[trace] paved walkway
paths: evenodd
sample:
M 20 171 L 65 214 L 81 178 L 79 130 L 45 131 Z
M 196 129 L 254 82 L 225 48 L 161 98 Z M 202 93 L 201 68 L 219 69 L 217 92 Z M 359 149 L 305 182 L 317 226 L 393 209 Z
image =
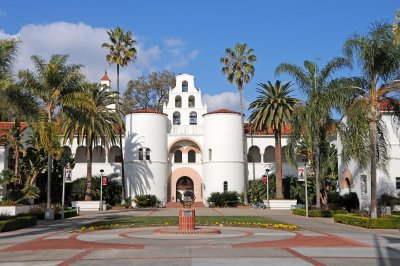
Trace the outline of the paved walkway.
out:
M 228 227 L 218 227 L 222 234 L 209 236 L 199 235 L 161 235 L 153 234 L 159 227 L 147 228 L 132 228 L 82 233 L 71 233 L 71 228 L 76 228 L 93 221 L 101 220 L 108 216 L 130 215 L 135 216 L 176 216 L 179 209 L 121 210 L 83 214 L 79 217 L 71 218 L 64 221 L 40 221 L 37 226 L 12 232 L 0 233 L 0 264 L 11 265 L 232 265 L 364 265 L 400 265 L 400 232 L 396 230 L 371 230 L 333 223 L 331 218 L 308 218 L 291 215 L 289 211 L 274 211 L 259 209 L 220 209 L 200 208 L 196 210 L 196 215 L 229 216 L 252 215 L 265 217 L 297 225 L 303 229 L 292 232 L 268 229 Z

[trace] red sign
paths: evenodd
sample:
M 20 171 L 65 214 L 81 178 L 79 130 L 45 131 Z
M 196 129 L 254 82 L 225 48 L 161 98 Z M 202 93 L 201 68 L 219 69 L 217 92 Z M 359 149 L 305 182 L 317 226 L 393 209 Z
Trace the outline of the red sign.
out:
M 268 182 L 268 176 L 264 175 L 263 175 L 261 179 L 262 183 L 264 183 L 264 184 Z
M 107 176 L 103 176 L 102 179 L 102 185 L 107 185 Z

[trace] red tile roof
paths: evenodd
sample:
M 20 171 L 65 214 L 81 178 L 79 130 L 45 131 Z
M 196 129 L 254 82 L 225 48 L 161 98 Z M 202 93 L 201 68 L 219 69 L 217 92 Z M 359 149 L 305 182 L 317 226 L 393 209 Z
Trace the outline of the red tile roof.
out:
M 4 145 L 5 143 L 5 142 L 1 140 L 7 139 L 8 134 L 7 131 L 11 129 L 13 127 L 14 123 L 15 122 L 0 122 L 0 145 Z M 25 122 L 20 122 L 20 126 L 22 132 L 23 131 L 28 127 L 28 124 Z
M 150 113 L 159 114 L 163 114 L 162 112 L 152 109 L 138 109 L 127 113 L 127 114 L 142 113 Z
M 110 81 L 110 80 L 107 74 L 107 71 L 105 71 L 105 73 L 101 79 L 101 81 Z
M 246 123 L 245 122 L 244 127 L 245 134 L 256 135 L 274 135 L 274 133 L 272 129 L 267 130 L 269 131 L 259 130 L 253 130 L 250 132 L 248 123 Z M 291 132 L 291 128 L 289 126 L 285 126 L 282 130 L 282 135 L 289 135 Z
M 237 112 L 226 109 L 221 109 L 211 112 L 209 112 L 203 115 L 203 116 L 211 114 L 229 114 L 227 113 L 234 114 L 239 114 L 240 116 L 240 112 Z
M 387 98 L 386 98 L 382 100 L 378 103 L 378 106 L 379 110 L 384 111 L 394 111 L 396 108 L 396 104 L 398 109 L 400 105 L 400 100 L 391 100 Z

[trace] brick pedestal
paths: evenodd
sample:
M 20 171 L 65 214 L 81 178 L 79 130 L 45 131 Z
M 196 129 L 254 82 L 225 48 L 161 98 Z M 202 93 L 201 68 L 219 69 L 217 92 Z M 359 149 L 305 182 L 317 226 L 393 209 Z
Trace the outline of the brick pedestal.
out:
M 179 230 L 183 231 L 194 230 L 195 230 L 195 210 L 189 209 L 179 210 Z

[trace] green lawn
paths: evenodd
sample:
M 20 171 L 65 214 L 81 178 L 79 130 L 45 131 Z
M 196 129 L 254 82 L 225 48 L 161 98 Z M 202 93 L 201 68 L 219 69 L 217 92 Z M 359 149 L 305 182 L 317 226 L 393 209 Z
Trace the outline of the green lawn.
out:
M 104 220 L 92 223 L 86 224 L 83 230 L 94 228 L 90 230 L 102 229 L 106 229 L 126 227 L 155 226 L 164 226 L 166 225 L 171 226 L 178 225 L 178 217 L 174 216 L 159 217 L 117 216 L 105 217 Z M 196 216 L 196 225 L 219 225 L 221 224 L 229 226 L 254 227 L 265 227 L 285 229 L 296 229 L 292 225 L 288 225 L 279 221 L 269 219 L 259 216 Z

